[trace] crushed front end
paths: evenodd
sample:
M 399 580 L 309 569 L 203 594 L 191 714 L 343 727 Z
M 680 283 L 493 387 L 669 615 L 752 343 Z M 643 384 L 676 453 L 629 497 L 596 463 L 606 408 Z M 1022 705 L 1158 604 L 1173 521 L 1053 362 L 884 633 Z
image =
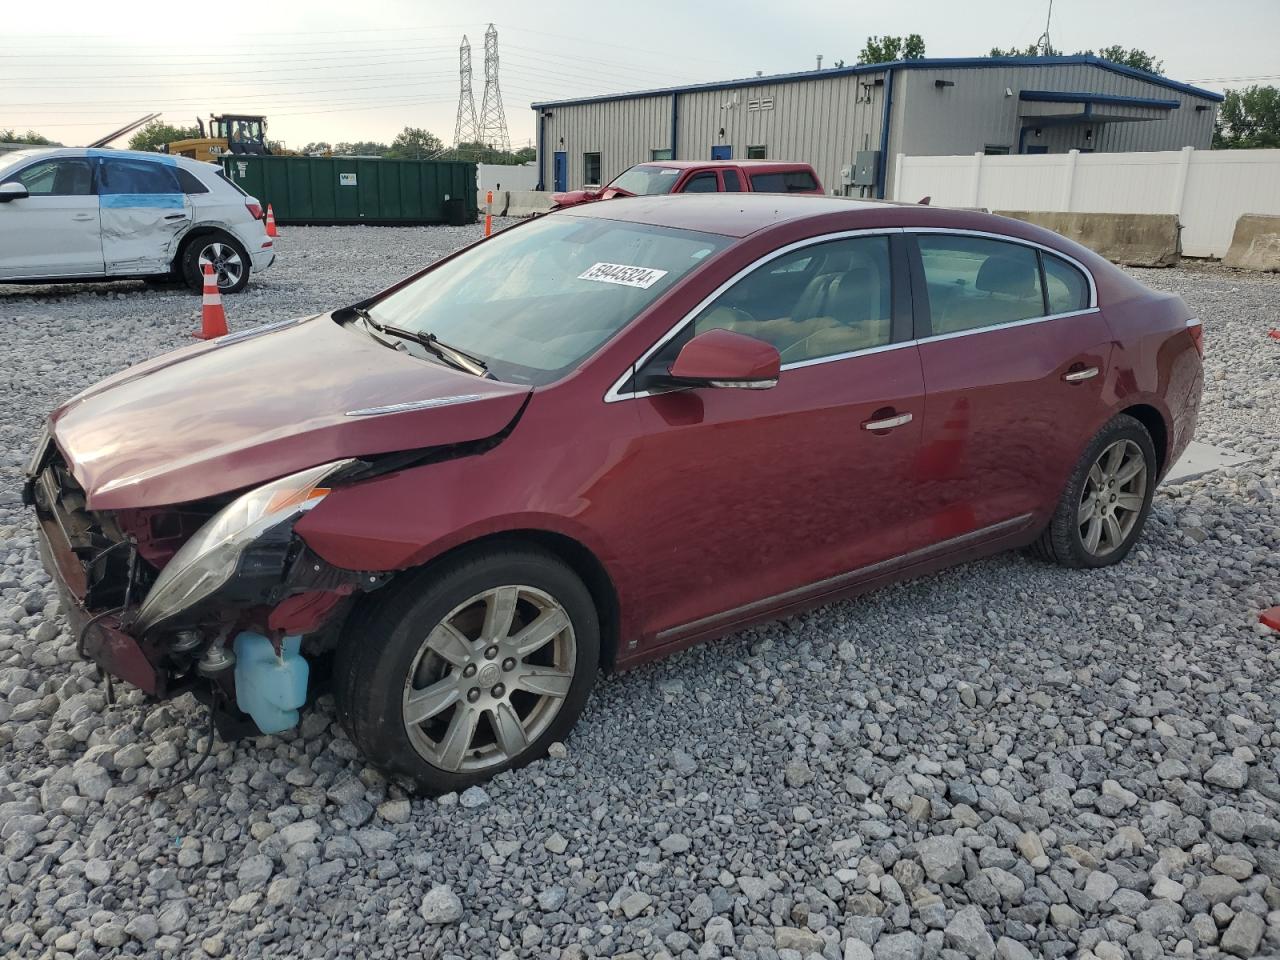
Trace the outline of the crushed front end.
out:
M 297 660 L 302 636 L 314 645 L 324 643 L 327 627 L 339 625 L 356 592 L 381 587 L 386 575 L 337 569 L 319 558 L 293 533 L 294 522 L 328 495 L 330 480 L 351 466 L 352 460 L 323 464 L 249 490 L 185 504 L 113 510 L 93 510 L 63 455 L 45 432 L 28 467 L 23 499 L 36 513 L 42 562 L 56 582 L 81 655 L 95 662 L 104 674 L 119 678 L 158 698 L 219 689 L 225 702 L 239 704 L 266 733 L 287 727 L 281 717 L 296 719 L 296 707 L 272 699 L 275 687 L 297 688 L 297 668 L 284 681 L 270 671 L 300 666 L 304 693 L 306 666 Z

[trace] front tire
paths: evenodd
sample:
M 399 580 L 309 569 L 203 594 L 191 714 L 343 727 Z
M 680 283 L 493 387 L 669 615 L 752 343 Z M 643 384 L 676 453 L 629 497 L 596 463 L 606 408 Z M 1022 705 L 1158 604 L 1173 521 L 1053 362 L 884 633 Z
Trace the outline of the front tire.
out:
M 1158 474 L 1158 462 L 1151 435 L 1139 421 L 1123 413 L 1110 420 L 1091 440 L 1066 487 L 1048 527 L 1033 546 L 1033 551 L 1044 559 L 1072 568 L 1093 568 L 1113 565 L 1124 558 L 1139 538 L 1149 514 Z
M 202 292 L 204 282 L 203 269 L 206 262 L 213 267 L 220 294 L 232 294 L 240 292 L 248 283 L 251 271 L 251 260 L 243 246 L 226 233 L 200 235 L 186 245 L 180 259 L 180 269 L 184 281 L 193 292 Z
M 556 556 L 537 548 L 513 547 L 472 549 L 394 585 L 386 596 L 370 596 L 368 614 L 354 619 L 335 656 L 334 683 L 339 719 L 356 746 L 377 766 L 412 780 L 423 793 L 436 794 L 459 790 L 543 756 L 552 742 L 564 738 L 583 709 L 598 668 L 600 635 L 597 611 L 582 580 Z

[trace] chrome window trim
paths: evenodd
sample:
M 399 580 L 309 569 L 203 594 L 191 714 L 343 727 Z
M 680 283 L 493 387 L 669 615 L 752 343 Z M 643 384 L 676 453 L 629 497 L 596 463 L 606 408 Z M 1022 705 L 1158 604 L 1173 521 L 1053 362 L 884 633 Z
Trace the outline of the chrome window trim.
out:
M 676 336 L 703 310 L 729 288 L 761 266 L 793 251 L 825 242 L 855 237 L 900 234 L 904 232 L 901 227 L 876 227 L 841 231 L 800 240 L 774 250 L 747 265 L 715 289 L 679 320 L 620 375 L 605 394 L 603 402 L 610 403 L 656 395 L 654 391 L 637 391 L 622 393 L 622 387 L 651 357 Z M 796 366 L 850 357 L 862 353 L 907 346 L 907 341 L 867 349 L 829 358 L 818 358 L 814 361 L 801 361 L 781 366 L 782 371 Z
M 1092 273 L 1085 265 L 1071 256 L 1039 242 L 993 232 L 972 229 L 941 227 L 905 227 L 902 232 L 912 234 L 937 234 L 971 236 L 1028 246 L 1058 257 L 1072 265 L 1082 272 L 1088 281 L 1089 289 L 1089 306 L 1083 310 L 1051 315 L 1054 318 L 1081 313 L 1098 308 L 1096 281 Z M 1050 319 L 1047 317 L 1031 319 Z M 985 327 L 977 329 L 992 329 Z
M 703 310 L 729 288 L 759 267 L 795 250 L 825 242 L 853 237 L 900 234 L 940 234 L 970 236 L 1023 245 L 1060 258 L 1082 272 L 1089 285 L 1089 304 L 1087 308 L 924 337 L 823 357 L 783 364 L 780 371 L 797 369 L 934 342 L 1091 314 L 1099 312 L 1096 283 L 1092 272 L 1082 263 L 1070 255 L 1038 242 L 994 232 L 961 228 L 923 227 L 882 227 L 841 231 L 797 241 L 766 254 L 745 267 L 719 286 L 672 326 L 670 330 L 631 364 L 611 386 L 603 398 L 606 403 L 642 398 L 671 391 L 637 391 L 622 393 L 622 387 L 650 358 L 679 333 Z

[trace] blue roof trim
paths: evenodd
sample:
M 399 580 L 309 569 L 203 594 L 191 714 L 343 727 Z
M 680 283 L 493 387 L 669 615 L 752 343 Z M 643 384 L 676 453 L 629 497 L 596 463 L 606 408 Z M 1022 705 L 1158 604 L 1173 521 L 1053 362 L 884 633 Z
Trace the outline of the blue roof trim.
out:
M 1108 94 L 1097 94 L 1082 92 L 1041 91 L 1023 90 L 1018 94 L 1021 101 L 1069 103 L 1089 103 L 1136 107 L 1147 107 L 1159 109 L 1177 109 L 1181 106 L 1179 100 L 1136 97 Z
M 787 83 L 828 77 L 883 73 L 890 69 L 966 69 L 1013 66 L 1045 66 L 1090 65 L 1121 75 L 1138 79 L 1186 94 L 1222 103 L 1226 95 L 1169 79 L 1163 76 L 1087 55 L 1043 57 L 990 57 L 936 58 L 896 61 L 885 63 L 741 78 L 732 80 L 680 86 L 675 86 L 612 94 L 532 103 L 531 108 L 536 109 L 677 94 L 741 88 L 754 85 Z

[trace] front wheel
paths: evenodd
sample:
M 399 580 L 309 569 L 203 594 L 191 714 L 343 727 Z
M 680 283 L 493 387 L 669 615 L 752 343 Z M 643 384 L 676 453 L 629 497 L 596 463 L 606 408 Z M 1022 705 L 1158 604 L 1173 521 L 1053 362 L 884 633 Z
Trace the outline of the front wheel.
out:
M 397 586 L 362 618 L 356 618 L 335 659 L 335 691 L 340 719 L 354 743 L 376 765 L 408 777 L 424 792 L 437 794 L 460 789 L 536 759 L 571 728 L 583 708 L 597 670 L 599 655 L 599 621 L 590 594 L 579 577 L 557 557 L 536 549 L 515 547 L 472 551 L 415 575 Z
M 1050 523 L 1034 546 L 1035 553 L 1048 560 L 1073 568 L 1101 567 L 1117 563 L 1127 555 L 1140 535 L 1149 512 L 1159 468 L 1151 435 L 1139 421 L 1122 413 L 1107 423 L 1092 439 L 1064 491 Z
M 219 292 L 223 294 L 239 293 L 248 284 L 251 268 L 250 257 L 240 243 L 224 234 L 211 234 L 198 237 L 189 243 L 183 251 L 180 267 L 184 281 L 190 289 L 196 292 L 203 290 L 204 278 L 204 268 L 207 264 L 213 268 Z

